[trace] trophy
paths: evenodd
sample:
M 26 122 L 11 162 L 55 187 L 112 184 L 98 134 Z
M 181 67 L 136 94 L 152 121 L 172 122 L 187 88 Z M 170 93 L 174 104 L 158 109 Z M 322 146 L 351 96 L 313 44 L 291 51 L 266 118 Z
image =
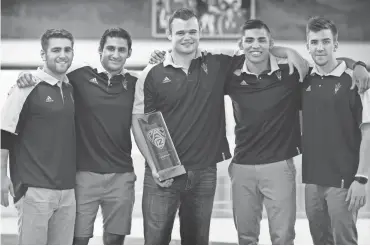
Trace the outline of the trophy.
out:
M 145 139 L 147 144 L 157 172 L 159 176 L 160 181 L 166 180 L 186 173 L 184 166 L 181 163 L 175 148 L 163 117 L 161 112 L 157 111 L 152 113 L 146 114 L 139 118 L 138 117 L 138 122 L 143 135 Z

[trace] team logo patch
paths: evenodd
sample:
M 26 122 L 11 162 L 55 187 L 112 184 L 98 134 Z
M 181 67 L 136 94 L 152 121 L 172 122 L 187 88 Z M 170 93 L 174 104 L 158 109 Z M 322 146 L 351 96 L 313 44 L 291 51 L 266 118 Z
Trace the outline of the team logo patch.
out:
M 203 63 L 202 64 L 201 66 L 205 73 L 208 74 L 208 71 L 207 64 Z
M 93 78 L 88 81 L 95 84 L 98 84 L 98 82 L 96 78 Z
M 282 78 L 281 71 L 278 71 L 275 73 L 278 79 L 281 80 Z
M 167 77 L 165 77 L 163 81 L 161 82 L 163 83 L 167 83 L 172 81 Z
M 241 73 L 241 69 L 238 69 L 233 72 L 236 76 L 240 76 L 242 72 Z
M 125 78 L 122 83 L 123 86 L 125 90 L 127 90 L 128 82 Z
M 54 102 L 54 100 L 49 96 L 48 96 L 45 101 L 45 102 L 50 103 L 50 102 Z
M 160 149 L 164 148 L 166 137 L 165 131 L 163 127 L 159 127 L 157 128 L 151 129 L 151 130 L 147 132 L 147 137 L 153 145 Z
M 311 91 L 311 85 L 309 85 L 309 87 L 305 90 L 307 91 Z
M 338 94 L 337 93 L 341 87 L 341 85 L 342 84 L 338 83 L 335 85 L 335 89 L 334 94 Z

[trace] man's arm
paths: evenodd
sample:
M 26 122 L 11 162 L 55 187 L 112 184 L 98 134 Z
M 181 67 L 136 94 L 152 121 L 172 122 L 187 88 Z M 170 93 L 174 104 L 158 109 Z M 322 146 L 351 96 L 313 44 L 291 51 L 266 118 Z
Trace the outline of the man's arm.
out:
M 338 58 L 337 59 L 337 60 L 341 60 L 345 62 L 347 67 L 353 70 L 352 82 L 352 86 L 351 89 L 354 89 L 357 84 L 358 89 L 360 93 L 364 92 L 370 88 L 370 76 L 368 70 L 367 72 L 366 64 L 360 61 L 356 62 L 350 58 L 342 57 Z
M 6 207 L 9 205 L 9 201 L 8 197 L 9 193 L 14 197 L 14 194 L 13 185 L 10 179 L 7 174 L 7 166 L 9 151 L 8 149 L 3 149 L 3 145 L 1 148 L 1 172 L 0 176 L 1 180 L 1 205 Z

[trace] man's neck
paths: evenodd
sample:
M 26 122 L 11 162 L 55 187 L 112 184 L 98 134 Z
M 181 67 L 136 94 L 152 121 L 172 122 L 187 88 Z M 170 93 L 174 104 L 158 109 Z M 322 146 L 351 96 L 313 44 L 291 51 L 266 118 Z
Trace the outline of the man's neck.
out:
M 45 66 L 44 67 L 43 69 L 44 71 L 45 72 L 56 79 L 60 82 L 63 82 L 65 78 L 66 74 L 67 73 L 59 74 L 53 73 L 52 71 Z
M 188 69 L 190 67 L 191 61 L 195 58 L 197 51 L 195 50 L 194 52 L 187 54 L 182 53 L 178 54 L 174 49 L 171 53 L 171 58 L 172 56 L 173 63 L 184 68 Z
M 339 63 L 334 57 L 332 60 L 325 64 L 326 65 L 320 66 L 316 65 L 317 67 L 318 72 L 321 74 L 325 75 L 331 73 L 339 64 Z
M 108 74 L 109 78 L 111 78 L 116 75 L 121 74 L 124 69 L 124 68 L 123 66 L 120 70 L 110 71 L 110 70 L 105 68 L 102 63 L 102 66 L 104 69 Z
M 245 59 L 245 62 L 247 66 L 249 72 L 253 73 L 258 75 L 262 73 L 262 72 L 270 69 L 270 59 L 266 59 L 266 60 L 259 63 L 254 63 L 247 59 Z

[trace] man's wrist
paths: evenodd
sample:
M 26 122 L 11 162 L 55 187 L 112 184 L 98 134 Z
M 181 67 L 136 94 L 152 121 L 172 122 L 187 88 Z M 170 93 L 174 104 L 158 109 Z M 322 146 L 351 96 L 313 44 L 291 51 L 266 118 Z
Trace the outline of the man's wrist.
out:
M 367 184 L 368 182 L 368 177 L 364 175 L 358 174 L 356 174 L 354 180 L 361 184 Z
M 367 67 L 366 63 L 365 63 L 361 61 L 358 61 L 354 63 L 353 68 L 354 70 L 356 66 L 359 65 L 365 68 L 366 70 L 367 68 Z

